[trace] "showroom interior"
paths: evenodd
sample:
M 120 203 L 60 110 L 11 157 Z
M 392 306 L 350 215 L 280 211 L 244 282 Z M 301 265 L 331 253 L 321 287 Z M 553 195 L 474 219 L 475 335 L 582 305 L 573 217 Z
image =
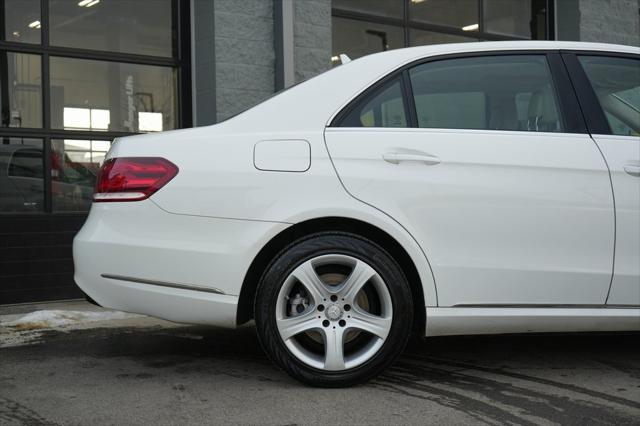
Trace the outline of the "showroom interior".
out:
M 639 0 L 245 0 L 0 0 L 0 304 L 83 297 L 73 282 L 72 240 L 87 216 L 96 175 L 114 137 L 214 124 L 258 103 L 275 92 L 339 65 L 340 53 L 354 58 L 389 49 L 433 44 L 509 40 L 594 40 L 640 45 Z

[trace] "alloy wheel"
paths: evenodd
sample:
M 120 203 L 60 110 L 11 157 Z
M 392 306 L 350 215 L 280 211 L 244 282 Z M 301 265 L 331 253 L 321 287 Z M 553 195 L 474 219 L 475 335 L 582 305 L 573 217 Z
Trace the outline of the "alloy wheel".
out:
M 289 351 L 298 359 L 309 366 L 326 371 L 338 371 L 350 369 L 360 365 L 372 358 L 381 348 L 389 335 L 393 319 L 393 311 L 391 297 L 386 284 L 374 268 L 362 260 L 343 254 L 327 254 L 308 259 L 295 268 L 284 281 L 277 298 L 275 318 L 279 334 Z

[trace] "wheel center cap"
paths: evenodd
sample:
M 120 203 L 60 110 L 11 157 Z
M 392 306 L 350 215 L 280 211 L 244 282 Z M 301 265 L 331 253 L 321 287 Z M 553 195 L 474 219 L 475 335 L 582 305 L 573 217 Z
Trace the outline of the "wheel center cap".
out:
M 325 310 L 325 314 L 328 319 L 332 321 L 335 321 L 341 318 L 343 314 L 342 310 L 339 306 L 335 305 L 331 305 Z

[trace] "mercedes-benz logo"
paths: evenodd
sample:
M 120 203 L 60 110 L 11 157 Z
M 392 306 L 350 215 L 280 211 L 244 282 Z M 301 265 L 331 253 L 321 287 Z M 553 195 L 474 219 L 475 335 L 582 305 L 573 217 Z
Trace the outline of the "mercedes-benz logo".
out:
M 342 310 L 339 306 L 335 305 L 331 305 L 325 310 L 325 314 L 328 319 L 332 321 L 335 321 L 341 318 L 343 314 Z

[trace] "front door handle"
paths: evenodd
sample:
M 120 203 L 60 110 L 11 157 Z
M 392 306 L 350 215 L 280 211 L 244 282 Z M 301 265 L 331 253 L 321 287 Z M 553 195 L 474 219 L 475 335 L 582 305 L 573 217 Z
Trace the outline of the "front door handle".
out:
M 640 177 L 640 165 L 629 164 L 624 166 L 624 169 L 627 174 L 637 177 Z
M 427 165 L 435 165 L 440 163 L 442 161 L 440 159 L 434 156 L 424 153 L 413 153 L 391 152 L 387 152 L 382 155 L 382 158 L 386 161 L 393 164 L 398 164 L 403 161 L 410 161 L 421 162 Z

